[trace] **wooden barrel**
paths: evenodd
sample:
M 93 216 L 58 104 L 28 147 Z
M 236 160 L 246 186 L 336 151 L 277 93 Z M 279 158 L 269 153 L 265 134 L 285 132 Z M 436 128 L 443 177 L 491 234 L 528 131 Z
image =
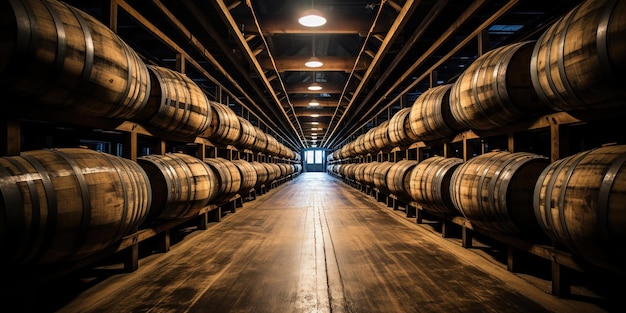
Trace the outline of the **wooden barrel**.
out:
M 374 127 L 370 129 L 365 133 L 364 144 L 365 152 L 371 154 L 375 154 L 379 152 L 375 144 L 375 136 L 376 128 L 378 127 Z
M 256 188 L 258 188 L 267 183 L 269 178 L 268 174 L 268 170 L 266 166 L 261 163 L 257 161 L 253 161 L 249 163 L 255 170 L 257 178 L 256 182 L 254 186 Z
M 279 166 L 280 170 L 280 176 L 278 177 L 285 177 L 289 175 L 291 170 L 290 166 L 284 163 L 274 163 L 277 164 Z
M 558 160 L 547 167 L 537 181 L 534 193 L 534 210 L 536 218 L 544 232 L 556 243 L 567 248 L 572 252 L 604 268 L 626 271 L 626 192 L 626 145 L 616 145 L 603 147 L 583 152 Z
M 18 156 L 0 157 L 0 235 L 2 258 L 0 263 L 15 264 L 37 263 L 42 264 L 76 260 L 96 254 L 134 231 L 146 219 L 151 202 L 150 182 L 143 169 L 135 162 L 115 156 L 86 149 L 74 148 L 27 151 Z
M 356 153 L 354 149 L 355 148 L 355 144 L 354 141 L 352 141 L 341 147 L 343 148 L 339 149 L 341 150 L 341 154 L 342 158 L 351 158 L 356 156 Z
M 279 166 L 277 164 L 273 163 L 263 162 L 262 164 L 266 167 L 268 174 L 268 180 L 266 184 L 267 185 L 271 184 L 274 180 L 279 179 L 281 175 L 281 170 Z
M 459 158 L 448 158 L 440 156 L 433 156 L 420 162 L 413 170 L 411 174 L 409 191 L 410 189 L 411 198 L 421 206 L 426 211 L 436 214 L 446 216 L 457 216 L 461 215 L 460 211 L 452 203 L 450 191 L 450 184 L 451 178 L 456 169 L 464 162 Z
M 360 134 L 355 140 L 354 152 L 356 156 L 364 155 L 368 153 L 367 152 L 365 146 L 365 134 Z
M 249 162 L 245 160 L 239 159 L 232 161 L 238 169 L 241 175 L 241 179 L 240 194 L 247 194 L 250 190 L 256 186 L 258 178 L 257 173 L 257 169 Z
M 626 35 L 626 5 L 625 1 L 605 0 L 587 0 L 578 5 L 546 30 L 535 44 L 531 61 L 531 72 L 533 85 L 542 100 L 554 109 L 566 111 L 601 109 L 623 107 L 626 100 L 626 79 L 624 73 L 626 73 L 626 46 L 623 39 Z
M 269 134 L 265 133 L 265 135 L 267 139 L 267 145 L 265 151 L 264 151 L 266 155 L 273 156 L 278 156 L 278 155 L 280 151 L 279 147 L 279 143 L 275 137 Z
M 452 115 L 465 129 L 474 130 L 492 130 L 526 119 L 531 116 L 535 116 L 543 114 L 547 111 L 547 107 L 540 100 L 532 84 L 530 73 L 530 60 L 535 41 L 526 41 L 500 47 L 485 53 L 468 66 L 453 85 L 450 95 L 450 103 Z
M 392 165 L 387 174 L 386 180 L 386 184 L 390 192 L 395 195 L 400 199 L 404 201 L 412 201 L 410 187 L 412 172 L 419 161 L 413 160 L 400 160 Z
M 381 151 L 385 152 L 390 151 L 393 147 L 391 144 L 389 136 L 389 119 L 380 124 L 376 127 L 373 135 L 374 145 L 377 151 Z
M 218 205 L 229 201 L 240 192 L 242 178 L 238 168 L 232 161 L 219 157 L 212 158 L 205 158 L 204 161 L 213 171 L 217 179 L 218 185 L 218 191 L 216 195 L 209 203 Z
M 394 162 L 384 161 L 379 164 L 373 171 L 373 179 L 374 185 L 381 193 L 386 194 L 392 194 L 388 187 L 387 182 L 387 176 L 391 167 L 395 164 Z
M 365 169 L 367 168 L 367 164 L 369 163 L 356 163 L 356 165 L 354 168 L 354 180 L 362 184 L 365 184 Z
M 226 145 L 232 145 L 236 144 L 241 135 L 241 124 L 237 115 L 226 105 L 213 101 L 209 101 L 212 111 L 211 115 L 212 119 L 207 130 L 202 133 L 200 137 L 206 138 L 216 143 Z
M 433 141 L 443 139 L 450 139 L 465 128 L 456 122 L 452 114 L 450 104 L 450 92 L 452 88 L 452 83 L 431 88 L 420 95 L 415 101 L 411 108 L 409 115 L 409 125 L 418 140 L 425 141 Z
M 263 131 L 258 127 L 254 125 L 255 131 L 255 140 L 253 144 L 252 150 L 253 150 L 259 153 L 265 153 L 268 144 L 267 137 Z
M 127 119 L 133 117 L 147 102 L 150 79 L 146 66 L 136 53 L 120 38 L 106 26 L 91 16 L 73 7 L 58 1 L 34 0 L 14 0 L 0 3 L 0 25 L 3 29 L 0 39 L 0 83 L 8 93 L 5 97 L 22 99 L 21 104 L 35 103 L 39 106 L 96 117 Z
M 388 133 L 390 145 L 394 147 L 401 146 L 408 146 L 419 140 L 411 127 L 409 116 L 412 109 L 412 107 L 405 107 L 392 116 L 393 117 L 389 120 Z
M 163 67 L 151 65 L 147 65 L 150 75 L 151 86 L 149 99 L 144 109 L 138 113 L 133 120 L 169 134 L 182 137 L 195 137 L 207 130 L 212 120 L 212 110 L 207 97 L 197 84 L 185 75 L 173 70 Z
M 180 153 L 168 153 L 164 155 L 152 155 L 142 156 L 137 159 L 137 163 L 144 169 L 150 181 L 152 190 L 152 203 L 149 214 L 149 220 L 164 220 L 183 219 L 197 216 L 201 209 L 207 205 L 218 192 L 218 184 L 216 176 L 206 163 L 196 157 Z
M 253 145 L 256 138 L 256 132 L 253 125 L 247 120 L 242 117 L 238 116 L 237 117 L 240 123 L 241 129 L 240 136 L 237 141 L 234 145 L 238 148 L 245 149 L 253 149 Z
M 363 183 L 372 187 L 375 187 L 375 183 L 374 179 L 375 173 L 376 168 L 382 163 L 380 162 L 375 162 L 364 163 L 366 164 L 364 169 L 363 170 Z
M 535 184 L 541 173 L 550 162 L 547 158 L 531 153 L 520 152 L 514 153 L 503 151 L 496 151 L 477 156 L 460 165 L 454 172 L 451 179 L 450 190 L 452 201 L 456 208 L 476 227 L 488 231 L 524 236 L 531 238 L 545 238 L 535 218 L 533 208 L 533 191 Z
M 353 179 L 354 179 L 355 175 L 355 172 L 357 164 L 353 163 L 350 163 L 343 166 L 342 167 L 342 172 L 341 174 L 348 178 Z

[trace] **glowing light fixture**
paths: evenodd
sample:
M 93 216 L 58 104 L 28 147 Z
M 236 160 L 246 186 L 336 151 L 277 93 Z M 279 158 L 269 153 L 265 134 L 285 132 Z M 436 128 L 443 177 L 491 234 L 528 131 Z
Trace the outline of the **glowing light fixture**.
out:
M 304 12 L 304 13 L 298 20 L 299 23 L 304 26 L 309 27 L 318 27 L 324 25 L 327 21 L 318 11 L 314 10 L 311 9 Z
M 322 86 L 315 82 L 316 83 L 314 83 L 307 87 L 308 90 L 313 91 L 317 91 L 322 90 Z
M 313 68 L 317 68 L 323 66 L 323 62 L 319 59 L 317 57 L 313 56 L 314 57 L 309 58 L 305 64 L 306 67 Z
M 318 115 L 320 114 L 311 114 L 310 116 L 315 118 L 320 116 Z
M 320 123 L 318 122 L 311 122 L 312 125 L 317 125 Z
M 315 100 L 311 100 L 311 102 L 309 102 L 309 106 L 319 106 L 320 104 L 317 100 L 313 99 Z
M 318 128 L 311 128 L 311 130 L 318 130 Z
M 311 133 L 312 136 L 316 136 L 318 134 L 316 133 Z
M 315 140 L 317 139 L 317 136 L 312 136 L 311 138 Z

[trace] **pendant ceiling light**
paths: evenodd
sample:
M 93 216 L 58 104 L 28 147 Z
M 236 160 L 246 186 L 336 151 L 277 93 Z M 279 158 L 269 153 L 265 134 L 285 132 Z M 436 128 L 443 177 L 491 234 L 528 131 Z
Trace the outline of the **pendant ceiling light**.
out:
M 303 15 L 298 19 L 298 22 L 302 25 L 308 27 L 318 27 L 323 26 L 327 22 L 326 18 L 323 17 L 319 11 L 312 9 L 310 9 L 305 11 Z
M 317 68 L 323 66 L 323 62 L 316 57 L 314 56 L 310 58 L 305 62 L 305 66 L 311 68 Z
M 317 83 L 316 78 L 316 72 L 313 72 L 313 83 L 307 87 L 308 90 L 313 91 L 317 91 L 322 90 L 322 86 L 321 85 Z
M 309 106 L 318 106 L 321 104 L 316 100 L 314 99 L 309 102 Z

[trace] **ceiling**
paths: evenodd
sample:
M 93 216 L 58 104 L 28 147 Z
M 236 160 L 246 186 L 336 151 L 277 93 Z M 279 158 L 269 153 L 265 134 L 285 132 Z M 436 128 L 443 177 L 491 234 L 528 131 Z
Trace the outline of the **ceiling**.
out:
M 375 126 L 388 119 L 403 107 L 411 106 L 414 100 L 429 87 L 453 82 L 464 69 L 483 52 L 509 43 L 537 39 L 545 28 L 580 2 L 563 0 L 550 1 L 480 0 L 475 1 L 427 0 L 362 1 L 352 0 L 210 0 L 151 0 L 82 1 L 72 0 L 66 2 L 91 14 L 116 30 L 120 37 L 141 55 L 146 62 L 181 70 L 198 84 L 212 99 L 229 105 L 234 111 L 296 151 L 313 146 L 335 150 Z M 312 8 L 319 10 L 327 19 L 327 24 L 316 28 L 302 26 L 297 23 L 300 12 Z M 321 68 L 306 68 L 303 63 L 313 55 L 325 63 Z M 320 91 L 309 91 L 306 87 L 313 82 L 319 83 L 324 88 Z M 318 100 L 319 106 L 309 106 L 312 99 Z

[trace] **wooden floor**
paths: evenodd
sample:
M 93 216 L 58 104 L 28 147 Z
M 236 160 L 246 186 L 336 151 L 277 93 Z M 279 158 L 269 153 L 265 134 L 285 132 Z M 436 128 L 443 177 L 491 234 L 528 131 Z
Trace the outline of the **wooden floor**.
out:
M 28 304 L 38 312 L 270 312 L 531 312 L 605 312 L 589 302 L 554 297 L 545 290 L 510 272 L 486 258 L 440 236 L 435 232 L 413 222 L 361 192 L 324 173 L 304 173 L 250 202 L 205 230 L 190 231 L 166 253 L 155 253 L 142 257 L 137 271 L 130 273 L 91 271 L 98 278 L 89 280 L 83 277 L 80 289 L 75 285 L 57 286 L 67 292 L 57 292 L 54 303 L 47 296 Z

